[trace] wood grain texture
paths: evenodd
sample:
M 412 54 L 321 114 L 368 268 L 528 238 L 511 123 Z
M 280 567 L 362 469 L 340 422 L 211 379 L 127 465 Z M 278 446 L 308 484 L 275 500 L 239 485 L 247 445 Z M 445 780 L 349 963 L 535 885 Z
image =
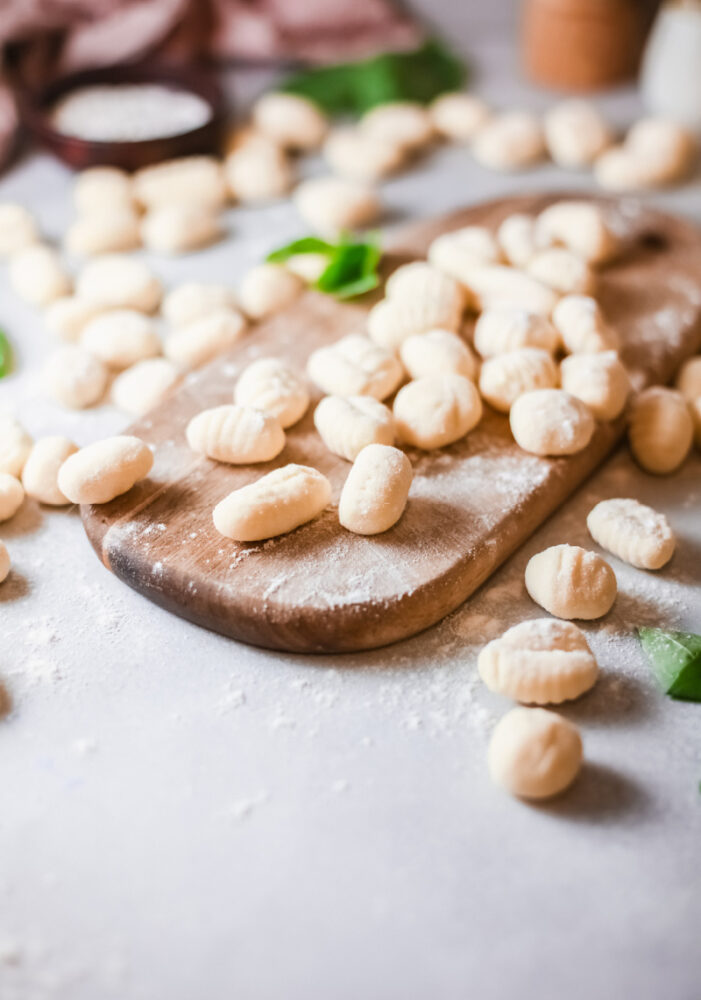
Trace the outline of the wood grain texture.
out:
M 196 623 L 251 644 L 293 652 L 350 651 L 386 645 L 427 628 L 463 602 L 549 516 L 608 455 L 624 433 L 623 420 L 599 426 L 588 449 L 570 458 L 544 459 L 522 453 L 511 438 L 507 419 L 485 408 L 485 418 L 466 439 L 434 453 L 406 450 L 415 469 L 409 504 L 399 524 L 382 536 L 360 537 L 339 526 L 336 505 L 350 465 L 327 451 L 313 428 L 312 407 L 302 421 L 288 431 L 287 446 L 275 461 L 259 466 L 237 468 L 219 464 L 192 453 L 183 433 L 189 419 L 202 409 L 231 401 L 236 374 L 250 361 L 260 356 L 283 356 L 302 371 L 311 350 L 362 328 L 370 301 L 346 305 L 311 291 L 290 308 L 256 327 L 231 353 L 189 376 L 178 391 L 130 430 L 156 448 L 152 476 L 109 504 L 81 508 L 86 532 L 104 564 L 132 587 L 160 605 Z M 598 294 L 605 311 L 622 336 L 624 359 L 637 386 L 670 380 L 680 362 L 701 344 L 701 234 L 691 226 L 628 200 L 605 201 L 612 219 L 630 241 L 630 251 L 602 274 Z M 238 544 L 219 535 L 212 523 L 212 507 L 229 492 L 290 461 L 313 465 L 331 479 L 334 503 L 314 521 L 285 536 L 259 543 Z M 514 211 L 538 212 L 559 198 L 542 196 L 500 200 L 410 227 L 390 247 L 388 267 L 425 254 L 428 244 L 438 234 L 470 223 L 494 226 Z

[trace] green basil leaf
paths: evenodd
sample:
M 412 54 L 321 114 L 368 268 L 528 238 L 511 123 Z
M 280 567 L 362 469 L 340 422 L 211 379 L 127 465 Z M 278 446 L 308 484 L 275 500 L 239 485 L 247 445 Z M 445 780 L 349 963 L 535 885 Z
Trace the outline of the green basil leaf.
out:
M 327 255 L 331 255 L 334 250 L 334 246 L 326 241 L 314 236 L 310 236 L 295 240 L 288 244 L 268 254 L 266 258 L 267 262 L 280 263 L 284 262 L 294 255 L 302 254 L 321 253 Z
M 428 103 L 441 93 L 461 88 L 467 72 L 465 66 L 439 39 L 430 39 L 414 51 L 385 53 L 360 61 L 313 69 L 298 74 L 286 80 L 281 89 L 304 96 L 316 103 L 329 115 L 350 114 L 361 114 L 374 106 L 389 102 L 406 100 Z
M 8 338 L 4 331 L 0 331 L 0 379 L 10 373 L 12 366 L 12 357 L 13 359 L 12 349 Z
M 686 700 L 701 701 L 701 635 L 676 631 L 668 631 L 656 628 L 638 628 L 638 634 L 643 648 L 651 664 L 653 672 L 663 691 L 672 697 Z
M 346 283 L 335 288 L 332 293 L 336 298 L 344 300 L 356 297 L 366 293 L 377 287 L 380 282 L 378 274 L 367 274 L 357 279 Z
M 340 298 L 349 298 L 365 293 L 378 285 L 379 281 L 377 269 L 381 256 L 381 251 L 378 242 L 360 242 L 356 243 L 346 242 L 347 236 L 337 245 L 327 267 L 314 285 L 317 289 Z

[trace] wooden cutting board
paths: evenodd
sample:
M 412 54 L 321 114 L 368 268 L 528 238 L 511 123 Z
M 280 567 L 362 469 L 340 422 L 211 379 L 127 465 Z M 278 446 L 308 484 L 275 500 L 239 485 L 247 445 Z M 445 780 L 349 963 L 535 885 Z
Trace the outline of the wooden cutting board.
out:
M 107 505 L 82 507 L 87 534 L 104 564 L 128 584 L 158 604 L 198 624 L 254 645 L 292 651 L 350 651 L 382 646 L 424 630 L 461 604 L 578 486 L 612 450 L 624 432 L 623 420 L 599 427 L 588 449 L 571 458 L 545 459 L 523 453 L 512 440 L 506 418 L 487 410 L 481 424 L 466 439 L 436 452 L 407 451 L 415 471 L 408 507 L 400 522 L 386 534 L 373 537 L 354 536 L 339 525 L 336 504 L 350 465 L 327 451 L 313 428 L 312 406 L 303 420 L 288 432 L 288 443 L 279 457 L 268 465 L 234 468 L 194 455 L 185 442 L 184 426 L 199 410 L 231 401 L 236 374 L 255 357 L 281 355 L 303 371 L 309 352 L 362 327 L 372 298 L 361 304 L 345 304 L 311 291 L 289 309 L 258 326 L 229 354 L 189 376 L 178 391 L 130 430 L 156 448 L 152 476 Z M 683 359 L 698 349 L 701 341 L 701 234 L 684 222 L 663 215 L 631 199 L 604 202 L 616 226 L 630 239 L 630 251 L 602 274 L 598 293 L 605 311 L 622 335 L 623 355 L 638 388 L 648 382 L 668 382 Z M 290 462 L 309 464 L 323 472 L 333 484 L 333 504 L 319 518 L 289 534 L 266 542 L 239 544 L 222 537 L 212 525 L 212 509 L 221 498 L 271 469 Z M 497 201 L 409 227 L 391 247 L 388 267 L 425 255 L 429 242 L 441 233 L 468 224 L 495 225 L 515 211 L 538 212 L 558 198 L 530 196 Z

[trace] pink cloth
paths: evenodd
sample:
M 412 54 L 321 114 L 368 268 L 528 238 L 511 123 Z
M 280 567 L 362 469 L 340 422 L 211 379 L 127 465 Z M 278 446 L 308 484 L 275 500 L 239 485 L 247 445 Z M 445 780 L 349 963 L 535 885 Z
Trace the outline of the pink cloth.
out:
M 33 85 L 43 84 L 54 77 L 79 70 L 136 61 L 152 54 L 166 58 L 327 63 L 356 58 L 379 50 L 409 48 L 419 43 L 422 33 L 419 27 L 389 0 L 0 0 L 0 51 L 9 56 L 17 79 Z M 0 162 L 5 160 L 12 146 L 16 125 L 16 113 L 9 86 L 0 83 Z

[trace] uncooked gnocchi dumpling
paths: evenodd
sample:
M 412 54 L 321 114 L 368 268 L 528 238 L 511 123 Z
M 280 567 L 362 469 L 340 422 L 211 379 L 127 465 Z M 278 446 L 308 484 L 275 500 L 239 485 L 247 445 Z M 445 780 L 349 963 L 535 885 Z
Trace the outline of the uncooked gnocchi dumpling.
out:
M 205 410 L 191 419 L 186 428 L 186 435 L 189 446 L 195 451 L 217 461 L 240 465 L 252 464 L 270 461 L 281 452 L 285 444 L 285 435 L 279 421 L 274 415 L 250 407 L 235 405 L 224 405 Z
M 375 535 L 386 531 L 398 522 L 405 509 L 413 476 L 411 464 L 406 455 L 397 448 L 383 444 L 368 444 L 357 455 L 341 492 L 339 503 L 339 521 L 342 526 L 355 533 L 363 535 Z
M 525 621 L 509 629 L 482 649 L 478 658 L 478 667 L 480 675 L 490 689 L 526 704 L 555 704 L 577 698 L 593 686 L 598 676 L 598 665 L 587 643 L 584 633 L 573 623 L 548 618 Z
M 134 204 L 132 181 L 127 173 L 115 167 L 100 166 L 87 169 L 78 174 L 73 189 L 73 201 L 78 212 L 83 215 L 99 212 L 118 207 L 132 209 Z
M 458 374 L 474 380 L 477 372 L 477 362 L 470 348 L 458 334 L 444 329 L 431 329 L 426 332 L 408 337 L 400 346 L 400 357 L 409 376 L 415 379 L 423 376 L 449 373 Z
M 71 280 L 58 254 L 53 248 L 40 244 L 36 244 L 16 252 L 11 256 L 9 264 L 9 274 L 10 282 L 17 294 L 28 303 L 39 306 L 45 306 L 54 300 L 69 293 L 71 289 Z
M 382 208 L 380 200 L 374 190 L 365 183 L 347 178 L 329 177 L 310 178 L 300 184 L 294 192 L 293 201 L 302 220 L 316 232 L 333 238 L 345 229 L 353 230 L 367 226 L 375 222 L 381 213 Z
M 270 92 L 259 98 L 254 106 L 252 115 L 254 126 L 261 132 L 283 148 L 294 150 L 310 151 L 319 148 L 324 138 L 328 126 L 327 119 L 317 104 L 304 97 L 292 94 L 277 92 Z
M 54 352 L 49 358 L 42 372 L 43 385 L 48 395 L 61 405 L 70 409 L 83 409 L 94 405 L 100 401 L 104 394 L 108 379 L 108 368 L 102 361 L 80 346 L 69 344 Z
M 294 183 L 294 171 L 290 160 L 284 151 L 271 141 L 258 141 L 245 144 L 228 155 L 225 162 L 226 178 L 233 197 L 243 204 L 254 204 L 276 200 L 287 195 Z
M 689 131 L 675 121 L 659 118 L 646 118 L 637 122 L 629 131 L 622 146 L 606 151 L 597 161 L 595 167 L 596 178 L 601 185 L 611 190 L 640 189 L 659 187 L 681 180 L 690 172 L 696 155 L 696 145 L 693 137 Z
M 97 504 L 106 503 L 131 489 L 136 482 L 147 476 L 153 464 L 153 453 L 137 436 L 119 435 L 98 441 L 79 450 L 63 463 L 58 472 L 58 488 L 72 503 L 87 504 Z
M 555 290 L 527 273 L 507 266 L 492 265 L 474 268 L 465 279 L 465 286 L 479 309 L 483 311 L 499 308 L 513 308 L 549 317 L 557 304 L 559 296 Z
M 214 209 L 222 207 L 227 199 L 227 187 L 222 164 L 213 156 L 190 156 L 160 162 L 140 169 L 133 175 L 133 191 L 136 198 L 145 208 L 150 209 L 170 204 L 198 204 Z
M 323 253 L 300 253 L 298 254 L 293 254 L 284 261 L 284 266 L 308 285 L 315 284 L 327 268 L 329 264 L 329 257 Z
M 403 387 L 396 396 L 393 410 L 398 436 L 404 443 L 427 450 L 444 447 L 462 438 L 477 425 L 482 415 L 482 403 L 478 392 L 473 382 L 461 375 L 447 374 L 427 376 L 414 380 Z
M 29 454 L 33 443 L 32 438 L 14 418 L 0 414 L 0 473 L 5 473 L 20 479 L 24 465 Z
M 161 301 L 162 293 L 162 284 L 144 262 L 125 255 L 111 254 L 96 258 L 85 265 L 77 280 L 76 293 L 80 297 L 106 309 L 130 308 L 147 313 L 155 311 Z
M 629 443 L 635 459 L 646 471 L 657 474 L 667 474 L 673 472 L 682 464 L 692 445 L 694 430 L 693 421 L 684 398 L 678 391 L 660 386 L 654 386 L 643 391 L 632 400 L 629 413 Z
M 213 512 L 214 525 L 221 534 L 240 542 L 260 541 L 287 533 L 315 518 L 328 504 L 331 498 L 331 485 L 325 476 L 313 468 L 296 464 L 288 464 L 265 475 L 260 479 L 231 493 L 216 505 Z
M 121 410 L 133 416 L 143 416 L 161 402 L 179 380 L 180 374 L 176 366 L 166 358 L 155 357 L 141 361 L 131 366 L 116 377 L 111 387 L 112 402 Z
M 167 337 L 164 344 L 164 354 L 175 364 L 184 369 L 194 369 L 210 361 L 236 344 L 246 331 L 247 324 L 245 318 L 238 310 L 227 308 L 220 308 L 178 328 Z
M 653 509 L 633 499 L 625 498 L 613 498 L 599 503 L 591 510 L 587 518 L 587 527 L 594 541 L 624 561 L 638 568 L 656 570 L 665 565 L 672 557 L 676 544 L 675 536 L 666 517 Z
M 99 254 L 131 251 L 141 246 L 141 236 L 138 216 L 132 208 L 116 206 L 104 208 L 79 217 L 71 225 L 66 234 L 65 246 L 68 252 L 80 256 L 91 256 Z
M 525 393 L 539 389 L 556 387 L 558 383 L 558 374 L 557 367 L 550 353 L 542 349 L 526 347 L 489 358 L 482 365 L 479 378 L 479 387 L 482 397 L 498 412 L 508 413 L 516 399 Z
M 387 298 L 374 305 L 368 315 L 367 326 L 369 335 L 374 342 L 390 351 L 398 351 L 406 339 L 417 334 L 423 334 L 435 328 L 451 331 L 456 331 L 460 327 L 463 299 L 456 287 L 458 295 L 454 297 L 411 295 L 401 298 Z
M 118 309 L 105 312 L 89 322 L 83 330 L 80 341 L 82 348 L 114 370 L 121 370 L 148 358 L 157 356 L 161 351 L 161 345 L 153 320 L 142 313 L 132 309 Z
M 537 252 L 527 265 L 527 272 L 541 282 L 561 294 L 590 294 L 595 286 L 594 277 L 587 263 L 583 258 L 564 247 L 553 247 Z
M 69 439 L 63 436 L 55 435 L 38 439 L 33 446 L 25 464 L 22 475 L 22 484 L 27 495 L 42 503 L 53 506 L 64 506 L 70 502 L 58 487 L 58 473 L 65 460 L 78 451 L 77 446 Z
M 484 101 L 471 94 L 459 92 L 451 92 L 440 95 L 428 108 L 435 130 L 444 138 L 455 142 L 466 143 L 472 140 L 477 133 L 487 122 L 491 116 L 491 111 Z
M 155 252 L 173 255 L 195 251 L 218 241 L 223 235 L 223 229 L 218 214 L 209 208 L 198 204 L 182 203 L 161 205 L 153 208 L 147 212 L 141 223 L 141 237 L 145 246 Z
M 37 226 L 33 216 L 24 206 L 9 202 L 2 202 L 0 206 L 0 256 L 7 257 L 38 243 L 40 238 Z
M 403 369 L 397 358 L 391 353 L 361 334 L 349 334 L 330 346 L 317 349 L 310 356 L 307 367 L 309 378 L 326 394 L 343 396 L 366 395 L 382 400 L 394 392 L 403 378 Z
M 582 761 L 582 744 L 578 729 L 570 722 L 555 712 L 541 708 L 517 707 L 508 712 L 496 726 L 491 738 L 488 755 L 488 765 L 492 780 L 513 795 L 527 799 L 540 800 L 559 794 L 571 785 L 579 772 Z
M 581 295 L 567 295 L 559 301 L 553 312 L 553 323 L 560 335 L 567 353 L 592 353 L 603 351 L 618 350 L 619 340 L 617 333 L 605 320 L 595 299 Z
M 404 302 L 408 300 L 429 300 L 433 309 L 446 314 L 451 317 L 455 314 L 460 314 L 464 306 L 464 293 L 459 281 L 426 261 L 415 261 L 401 266 L 388 278 L 385 288 L 386 298 L 398 302 Z
M 24 498 L 24 490 L 19 479 L 12 475 L 6 472 L 0 472 L 0 522 L 6 521 L 12 518 L 22 505 Z
M 11 567 L 11 563 L 8 551 L 4 543 L 0 541 L 0 584 L 8 577 Z
M 237 404 L 251 407 L 268 412 L 277 418 L 283 428 L 290 427 L 300 420 L 308 408 L 310 397 L 304 381 L 286 362 L 279 358 L 269 357 L 252 362 L 242 373 L 237 382 L 234 393 L 234 400 Z
M 383 137 L 368 133 L 358 126 L 344 126 L 333 130 L 325 142 L 323 152 L 329 166 L 335 174 L 352 179 L 371 182 L 378 181 L 396 172 L 404 163 L 406 159 L 405 148 L 393 141 Z
M 483 358 L 489 358 L 524 348 L 538 348 L 552 353 L 557 349 L 559 342 L 558 334 L 553 325 L 547 318 L 537 313 L 532 313 L 520 308 L 506 307 L 486 310 L 479 318 L 476 324 L 474 334 L 474 347 Z
M 395 438 L 394 418 L 390 409 L 374 398 L 367 396 L 326 396 L 319 403 L 314 414 L 314 422 L 317 430 L 327 448 L 333 453 L 349 461 L 354 461 L 362 449 L 371 444 L 393 445 Z
M 536 242 L 543 247 L 558 245 L 565 247 L 592 265 L 604 264 L 617 254 L 620 248 L 620 241 L 608 224 L 603 209 L 589 201 L 558 201 L 539 214 L 536 224 Z
M 555 163 L 562 167 L 578 169 L 590 166 L 613 142 L 613 134 L 605 119 L 594 105 L 586 100 L 567 100 L 557 104 L 546 113 L 544 120 L 545 139 L 549 154 Z
M 472 153 L 478 162 L 491 169 L 503 171 L 514 171 L 526 168 L 543 159 L 545 152 L 545 144 L 542 128 L 536 116 L 526 112 L 514 111 L 495 115 L 477 133 L 472 144 Z
M 604 351 L 590 354 L 578 353 L 563 359 L 560 370 L 562 388 L 585 403 L 598 421 L 608 421 L 616 419 L 623 411 L 631 386 L 629 376 L 616 351 Z
M 52 301 L 44 312 L 44 318 L 47 328 L 60 339 L 68 343 L 78 341 L 82 332 L 88 322 L 89 322 L 103 311 L 101 306 L 73 295 L 66 295 Z
M 516 442 L 524 451 L 541 456 L 558 456 L 571 455 L 583 450 L 589 443 L 594 432 L 595 422 L 592 413 L 582 401 L 561 389 L 547 388 L 524 393 L 516 399 L 510 410 L 510 426 Z
M 696 356 L 686 360 L 680 368 L 675 381 L 675 386 L 689 403 L 701 397 L 701 356 Z
M 484 226 L 468 226 L 438 236 L 429 246 L 427 255 L 429 263 L 439 270 L 454 278 L 463 285 L 467 283 L 473 271 L 480 266 L 495 264 L 501 260 L 501 250 L 492 232 Z
M 610 610 L 616 598 L 617 586 L 615 574 L 607 562 L 595 553 L 578 546 L 560 544 L 548 548 L 533 556 L 526 565 L 525 578 L 526 589 L 533 600 L 551 614 L 559 618 L 591 620 L 600 618 Z
M 499 227 L 497 234 L 498 241 L 504 256 L 509 264 L 516 268 L 525 269 L 540 248 L 536 240 L 536 221 L 534 217 L 526 214 L 518 213 L 506 218 Z
M 428 145 L 434 137 L 434 128 L 430 114 L 421 103 L 408 101 L 394 101 L 379 105 L 366 112 L 361 119 L 360 128 L 367 134 L 393 143 L 408 150 L 414 150 Z
M 305 289 L 304 282 L 281 264 L 263 263 L 252 268 L 244 275 L 239 291 L 239 301 L 245 313 L 252 319 L 260 320 L 282 310 L 296 300 Z
M 235 309 L 239 303 L 233 290 L 224 284 L 188 282 L 176 287 L 164 297 L 161 309 L 163 316 L 171 326 L 180 327 L 200 319 L 220 309 Z

